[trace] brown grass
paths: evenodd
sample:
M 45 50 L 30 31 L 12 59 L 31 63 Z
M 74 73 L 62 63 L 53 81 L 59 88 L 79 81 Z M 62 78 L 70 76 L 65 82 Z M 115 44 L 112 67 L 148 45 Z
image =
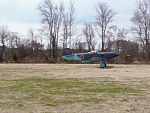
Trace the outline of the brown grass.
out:
M 150 65 L 119 65 L 121 64 L 115 65 L 109 64 L 107 68 L 103 69 L 99 68 L 99 64 L 0 64 L 0 94 L 1 92 L 0 101 L 0 109 L 1 113 L 30 113 L 28 112 L 35 113 L 79 113 L 77 112 L 86 113 L 88 112 L 93 113 L 125 113 L 129 112 L 136 113 L 150 113 Z M 48 88 L 50 89 L 48 82 L 53 79 L 55 80 L 59 80 L 62 85 L 66 82 L 73 88 L 69 89 L 61 88 L 58 89 L 52 88 L 53 91 L 57 90 L 57 92 L 63 90 L 69 91 L 69 93 L 63 94 L 59 93 L 53 94 L 45 93 Z M 115 93 L 103 92 L 95 90 L 93 91 L 94 87 L 98 89 L 98 84 L 101 88 L 108 86 L 108 88 L 114 85 L 120 87 L 132 89 L 131 91 L 123 93 L 115 91 Z M 35 87 L 37 92 L 32 91 L 26 92 L 22 92 L 18 87 L 12 92 L 10 88 L 18 84 L 22 84 L 29 83 Z M 91 84 L 92 90 L 88 91 L 82 91 L 83 89 L 85 90 L 83 85 L 88 88 Z M 41 80 L 47 80 L 45 81 L 35 81 L 34 79 L 35 77 L 46 78 Z M 72 86 L 71 82 L 79 83 L 80 85 L 76 87 Z M 78 94 L 68 94 L 73 91 Z M 31 82 L 25 80 L 30 80 L 31 77 Z M 45 87 L 46 89 L 41 89 Z

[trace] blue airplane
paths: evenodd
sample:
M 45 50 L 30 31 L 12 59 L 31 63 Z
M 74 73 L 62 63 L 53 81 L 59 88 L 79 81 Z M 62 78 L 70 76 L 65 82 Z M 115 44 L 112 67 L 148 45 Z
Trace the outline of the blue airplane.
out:
M 111 59 L 120 55 L 114 52 L 103 52 L 93 51 L 85 53 L 79 53 L 73 54 L 71 50 L 69 49 L 71 48 L 66 48 L 62 54 L 62 58 L 66 60 L 70 60 L 68 61 L 73 60 L 82 60 L 83 64 L 85 62 L 91 62 L 95 59 L 98 59 L 100 62 L 100 66 L 101 68 L 105 68 L 106 66 L 106 65 L 105 61 L 109 59 Z

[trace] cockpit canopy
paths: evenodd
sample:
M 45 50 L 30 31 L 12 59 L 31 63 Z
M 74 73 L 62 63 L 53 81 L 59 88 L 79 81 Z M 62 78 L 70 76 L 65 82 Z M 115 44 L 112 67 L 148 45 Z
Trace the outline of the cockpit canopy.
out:
M 100 53 L 97 51 L 89 51 L 91 52 L 87 52 L 90 53 Z

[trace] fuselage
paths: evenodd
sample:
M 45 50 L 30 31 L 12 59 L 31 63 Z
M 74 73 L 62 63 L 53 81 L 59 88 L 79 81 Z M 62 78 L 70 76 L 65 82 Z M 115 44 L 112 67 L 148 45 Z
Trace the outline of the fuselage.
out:
M 93 52 L 82 53 L 78 53 L 69 55 L 63 56 L 62 57 L 67 60 L 76 60 L 89 61 L 93 58 L 97 58 L 103 60 L 111 59 L 120 55 L 114 52 L 105 52 L 91 51 Z
M 71 60 L 81 60 L 83 62 L 90 62 L 94 60 L 99 60 L 100 64 L 101 69 L 102 68 L 106 67 L 106 65 L 105 61 L 109 59 L 111 59 L 120 55 L 114 52 L 101 52 L 95 51 L 84 53 L 79 53 L 73 54 L 71 50 L 69 49 L 71 48 L 66 48 L 62 54 L 62 58 L 70 61 Z

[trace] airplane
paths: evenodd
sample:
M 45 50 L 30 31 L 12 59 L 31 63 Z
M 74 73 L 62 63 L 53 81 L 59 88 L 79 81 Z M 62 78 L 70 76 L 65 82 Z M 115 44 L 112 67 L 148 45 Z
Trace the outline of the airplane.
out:
M 83 63 L 86 62 L 92 62 L 94 58 L 95 59 L 98 59 L 100 62 L 100 68 L 105 68 L 106 66 L 106 65 L 105 61 L 109 59 L 111 59 L 115 57 L 119 56 L 119 54 L 114 52 L 103 52 L 93 51 L 85 53 L 77 53 L 73 54 L 71 50 L 69 49 L 71 48 L 66 48 L 62 54 L 62 58 L 69 61 L 71 60 L 75 60 L 79 61 L 80 59 Z

